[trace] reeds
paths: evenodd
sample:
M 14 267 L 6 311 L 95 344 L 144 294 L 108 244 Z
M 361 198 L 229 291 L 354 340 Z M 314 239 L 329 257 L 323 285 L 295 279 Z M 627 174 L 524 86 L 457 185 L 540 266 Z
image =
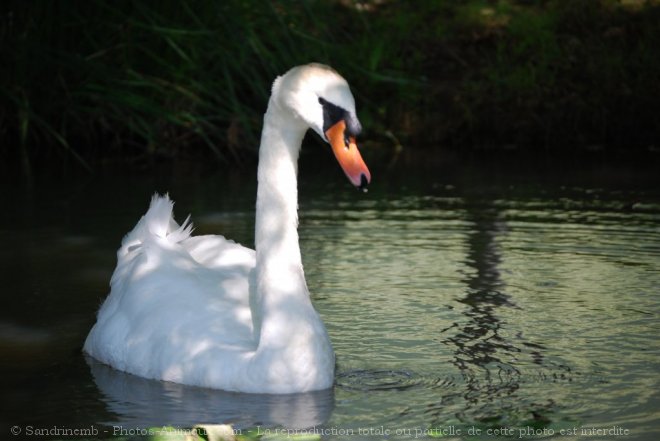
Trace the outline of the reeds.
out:
M 357 97 L 361 118 L 371 140 L 390 130 L 405 144 L 468 148 L 483 144 L 528 146 L 606 143 L 608 139 L 626 140 L 630 131 L 640 146 L 658 137 L 660 58 L 655 55 L 660 41 L 660 9 L 655 1 L 576 0 L 571 2 L 547 1 L 482 0 L 417 2 L 386 0 L 252 0 L 135 2 L 127 0 L 57 0 L 5 1 L 0 16 L 0 138 L 0 155 L 9 160 L 70 159 L 87 168 L 110 157 L 132 162 L 148 158 L 212 158 L 231 163 L 241 162 L 255 152 L 272 79 L 296 64 L 317 61 L 333 65 L 348 78 Z
M 343 64 L 348 53 L 341 45 L 351 43 L 335 31 L 348 24 L 337 20 L 336 5 L 323 2 L 292 2 L 200 1 L 192 2 L 166 1 L 157 3 L 121 1 L 91 0 L 75 1 L 13 2 L 3 12 L 1 35 L 3 59 L 8 63 L 2 74 L 2 102 L 0 121 L 5 139 L 3 150 L 17 150 L 24 156 L 62 154 L 71 156 L 88 168 L 85 158 L 116 156 L 129 158 L 145 154 L 169 157 L 202 154 L 200 146 L 222 161 L 237 161 L 256 148 L 259 131 L 272 80 L 292 66 L 312 60 Z

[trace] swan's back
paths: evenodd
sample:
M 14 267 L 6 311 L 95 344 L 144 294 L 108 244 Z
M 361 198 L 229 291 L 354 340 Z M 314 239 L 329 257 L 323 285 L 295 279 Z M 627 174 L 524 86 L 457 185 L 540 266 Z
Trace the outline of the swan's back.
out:
M 254 251 L 241 246 L 220 236 L 189 236 L 192 228 L 187 219 L 180 227 L 172 217 L 173 205 L 168 196 L 160 197 L 154 196 L 148 211 L 129 234 L 125 237 L 119 250 L 117 267 L 111 279 L 111 292 L 98 314 L 97 321 L 85 343 L 84 350 L 97 359 L 121 370 L 145 377 L 205 386 L 218 387 L 216 376 L 231 377 L 240 363 L 233 359 L 239 354 L 243 357 L 256 347 L 249 304 L 250 281 L 255 263 Z

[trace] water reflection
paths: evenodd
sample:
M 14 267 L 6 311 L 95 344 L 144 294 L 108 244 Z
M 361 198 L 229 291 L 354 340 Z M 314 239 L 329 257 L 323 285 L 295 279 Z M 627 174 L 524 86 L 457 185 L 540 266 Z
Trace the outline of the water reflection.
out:
M 497 208 L 489 207 L 475 211 L 468 209 L 468 220 L 472 225 L 467 235 L 467 256 L 465 265 L 475 271 L 465 274 L 463 281 L 467 285 L 466 296 L 458 300 L 469 308 L 464 314 L 471 320 L 461 328 L 461 332 L 449 340 L 457 346 L 456 364 L 462 372 L 470 371 L 475 367 L 481 367 L 492 362 L 502 362 L 497 354 L 498 350 L 511 351 L 513 347 L 497 334 L 502 325 L 496 314 L 496 309 L 503 306 L 514 307 L 510 297 L 503 291 L 504 287 L 498 267 L 501 259 L 496 240 L 497 236 L 505 233 L 506 229 L 505 222 L 499 219 Z
M 180 427 L 190 427 L 202 423 L 228 423 L 237 428 L 261 426 L 269 427 L 278 426 L 295 429 L 307 428 L 325 423 L 329 418 L 334 407 L 334 390 L 329 390 L 300 394 L 278 395 L 252 394 L 237 393 L 187 386 L 169 382 L 149 380 L 115 370 L 90 358 L 86 357 L 96 384 L 102 393 L 108 410 L 118 416 L 117 420 L 104 423 L 126 427 L 150 427 L 168 424 Z
M 464 399 L 468 403 L 463 413 L 469 413 L 472 407 L 512 394 L 519 388 L 520 370 L 511 363 L 511 354 L 521 351 L 500 335 L 502 325 L 497 314 L 497 309 L 503 307 L 515 308 L 515 304 L 505 292 L 498 267 L 501 261 L 501 255 L 497 243 L 497 237 L 506 233 L 506 224 L 500 217 L 498 209 L 490 203 L 486 205 L 470 203 L 466 207 L 466 220 L 472 224 L 466 236 L 467 255 L 464 263 L 472 271 L 466 271 L 463 281 L 467 287 L 465 296 L 457 300 L 468 308 L 463 313 L 468 320 L 464 323 L 454 325 L 459 328 L 455 334 L 445 341 L 456 347 L 453 363 L 459 370 L 465 382 Z
M 542 402 L 522 399 L 516 396 L 518 391 L 526 381 L 526 376 L 533 375 L 530 366 L 538 366 L 542 375 L 543 370 L 548 369 L 553 372 L 561 371 L 562 379 L 570 369 L 565 364 L 545 361 L 543 344 L 528 341 L 521 330 L 514 335 L 507 331 L 510 325 L 500 317 L 516 316 L 511 310 L 520 309 L 506 289 L 501 273 L 502 253 L 499 243 L 508 232 L 509 227 L 497 203 L 482 200 L 468 201 L 465 207 L 467 220 L 471 225 L 466 234 L 466 257 L 464 262 L 467 269 L 462 280 L 466 287 L 464 296 L 456 300 L 466 307 L 462 313 L 466 320 L 452 325 L 456 332 L 444 341 L 454 347 L 453 363 L 458 369 L 464 382 L 462 391 L 456 393 L 466 402 L 464 407 L 456 416 L 464 422 L 480 421 L 513 424 L 537 424 L 544 426 L 551 422 L 547 416 L 557 406 L 552 399 Z

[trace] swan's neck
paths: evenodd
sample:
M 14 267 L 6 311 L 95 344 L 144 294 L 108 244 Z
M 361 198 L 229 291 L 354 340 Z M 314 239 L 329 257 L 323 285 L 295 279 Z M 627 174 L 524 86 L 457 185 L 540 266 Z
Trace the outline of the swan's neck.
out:
M 256 289 L 253 293 L 252 306 L 255 334 L 260 348 L 274 343 L 281 345 L 289 332 L 295 332 L 293 323 L 300 323 L 301 306 L 306 311 L 306 305 L 311 306 L 303 272 L 297 229 L 297 163 L 300 147 L 307 127 L 300 121 L 280 111 L 272 99 L 265 116 L 259 155 L 255 234 L 256 262 Z

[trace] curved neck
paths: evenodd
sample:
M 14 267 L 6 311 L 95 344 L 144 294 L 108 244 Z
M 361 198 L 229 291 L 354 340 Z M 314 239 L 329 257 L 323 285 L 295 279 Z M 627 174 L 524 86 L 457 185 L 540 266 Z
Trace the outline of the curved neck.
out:
M 290 303 L 300 298 L 301 294 L 308 298 L 304 277 L 297 230 L 297 163 L 300 147 L 307 127 L 302 122 L 282 112 L 271 98 L 264 120 L 259 156 L 255 232 L 256 266 L 256 286 L 252 296 L 253 326 L 260 346 L 266 342 L 267 334 L 261 331 L 266 328 L 268 320 L 276 320 L 279 327 L 289 319 L 288 315 L 294 313 L 298 309 Z
M 271 102 L 265 115 L 259 154 L 257 199 L 255 229 L 255 246 L 257 254 L 257 267 L 279 266 L 286 263 L 301 263 L 297 231 L 297 164 L 300 147 L 307 127 L 279 111 L 278 107 Z

